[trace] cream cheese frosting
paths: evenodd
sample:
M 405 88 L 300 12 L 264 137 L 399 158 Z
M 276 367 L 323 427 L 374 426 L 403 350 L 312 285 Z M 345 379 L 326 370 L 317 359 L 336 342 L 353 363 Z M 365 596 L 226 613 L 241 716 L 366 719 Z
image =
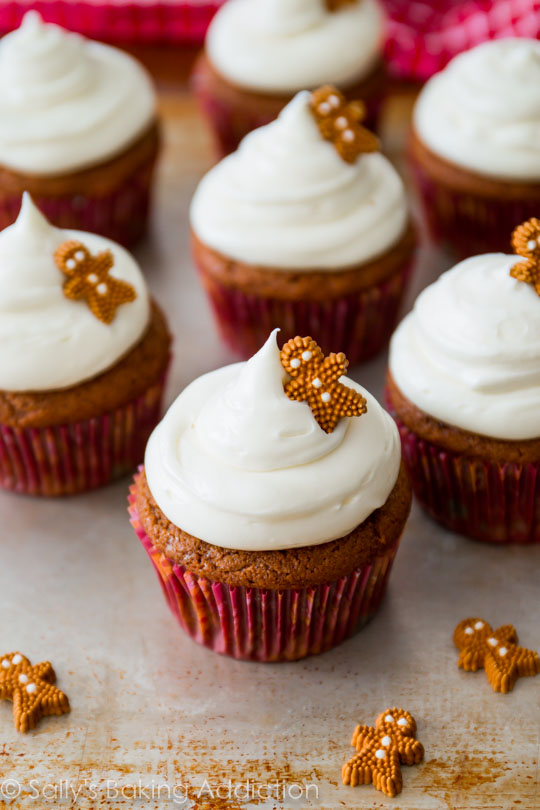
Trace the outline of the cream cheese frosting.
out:
M 44 24 L 37 12 L 31 11 L 25 15 L 21 27 L 0 40 L 0 163 L 17 171 L 47 175 L 61 174 L 102 162 L 120 152 L 142 134 L 155 117 L 156 99 L 149 75 L 137 61 L 122 51 L 84 38 L 52 24 Z
M 494 178 L 536 181 L 540 179 L 540 96 L 538 89 L 540 82 L 540 41 L 522 38 L 507 38 L 484 43 L 454 58 L 445 69 L 427 82 L 416 103 L 414 113 L 414 127 L 421 141 L 436 154 L 460 166 Z
M 293 93 L 303 88 L 313 88 L 326 82 L 346 86 L 366 76 L 380 56 L 384 31 L 384 16 L 378 0 L 359 0 L 333 12 L 329 11 L 324 0 L 229 0 L 215 16 L 207 34 L 206 51 L 213 65 L 224 77 L 241 86 L 270 93 Z
M 261 551 L 320 544 L 346 535 L 386 501 L 397 480 L 401 458 L 398 433 L 394 422 L 370 394 L 347 377 L 342 381 L 361 392 L 367 400 L 367 413 L 358 418 L 342 419 L 333 433 L 327 434 L 317 424 L 306 402 L 292 402 L 286 395 L 282 385 L 287 376 L 282 367 L 274 331 L 263 348 L 246 363 L 235 364 L 202 376 L 182 392 L 151 436 L 146 450 L 145 469 L 150 491 L 164 514 L 176 525 L 202 540 L 225 548 Z
M 194 232 L 203 243 L 231 258 L 259 265 L 287 269 L 330 271 L 365 262 L 387 251 L 397 242 L 404 232 L 408 221 L 408 207 L 402 181 L 388 160 L 379 153 L 362 154 L 353 165 L 342 161 L 333 144 L 322 138 L 309 106 L 311 93 L 302 90 L 283 110 L 277 120 L 247 135 L 236 152 L 224 159 L 203 178 L 192 201 L 191 222 Z
M 389 363 L 392 375 L 401 392 L 419 408 L 437 419 L 465 430 L 503 440 L 526 440 L 540 437 L 540 298 L 531 285 L 516 280 L 510 276 L 511 267 L 523 260 L 519 255 L 487 254 L 470 258 L 460 263 L 421 293 L 412 311 L 402 322 L 392 338 Z
M 105 238 L 90 233 L 54 228 L 42 215 L 34 205 L 29 195 L 25 194 L 17 222 L 0 232 L 0 389 L 11 391 L 38 391 L 68 388 L 96 376 L 111 366 L 131 349 L 143 336 L 149 321 L 150 305 L 145 283 L 138 265 L 125 249 Z M 73 301 L 65 297 L 62 290 L 66 277 L 55 265 L 54 254 L 59 245 L 69 240 L 82 241 L 93 255 L 107 249 L 112 252 L 115 261 L 110 275 L 133 285 L 137 295 L 135 301 L 120 306 L 112 323 L 107 325 L 98 320 L 84 301 Z

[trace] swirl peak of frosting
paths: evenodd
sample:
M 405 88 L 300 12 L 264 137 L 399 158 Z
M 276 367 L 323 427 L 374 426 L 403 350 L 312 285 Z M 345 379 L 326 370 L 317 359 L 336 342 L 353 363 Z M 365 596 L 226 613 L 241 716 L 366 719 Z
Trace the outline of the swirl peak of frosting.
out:
M 78 34 L 66 34 L 57 25 L 46 25 L 37 11 L 29 11 L 25 16 L 19 29 L 4 38 L 0 48 L 0 86 L 2 93 L 16 105 L 30 103 L 45 107 L 53 100 L 59 101 L 70 98 L 92 85 L 92 68 L 87 54 L 81 47 L 83 40 Z
M 397 479 L 400 462 L 399 438 L 392 419 L 367 392 L 346 377 L 343 381 L 366 396 L 369 411 L 360 419 L 342 419 L 334 431 L 328 435 L 318 426 L 306 402 L 292 402 L 283 391 L 284 373 L 274 331 L 260 351 L 246 363 L 236 364 L 202 376 L 181 393 L 150 438 L 145 459 L 146 474 L 151 493 L 164 514 L 176 525 L 204 541 L 227 548 L 254 550 L 270 550 L 318 544 L 344 536 L 384 504 Z
M 399 240 L 407 226 L 408 210 L 403 184 L 397 172 L 383 155 L 376 153 L 361 155 L 354 164 L 344 163 L 331 142 L 323 140 L 310 108 L 310 93 L 302 90 L 283 110 L 276 121 L 249 134 L 242 142 L 238 150 L 209 171 L 198 187 L 191 206 L 191 221 L 194 232 L 207 245 L 234 259 L 277 268 L 305 270 L 334 270 L 365 262 L 383 253 Z
M 359 0 L 334 11 L 329 10 L 325 0 L 229 0 L 216 14 L 207 34 L 206 47 L 209 58 L 220 73 L 236 84 L 265 92 L 294 93 L 304 87 L 312 88 L 327 82 L 345 86 L 361 79 L 369 72 L 381 54 L 384 18 L 380 4 L 375 0 Z
M 145 283 L 137 264 L 125 249 L 105 238 L 92 234 L 55 228 L 43 217 L 26 192 L 17 221 L 0 233 L 0 389 L 11 391 L 48 390 L 67 388 L 96 376 L 112 365 L 136 344 L 146 329 L 149 317 L 149 301 Z M 54 255 L 59 245 L 71 239 L 80 240 L 94 253 L 109 249 L 115 258 L 111 276 L 128 282 L 136 291 L 137 297 L 133 302 L 120 307 L 113 322 L 109 326 L 100 322 L 83 301 L 70 301 L 63 293 L 64 276 L 56 266 Z
M 537 89 L 540 82 L 540 41 L 523 38 L 510 38 L 486 42 L 454 58 L 445 69 L 428 81 L 417 100 L 414 113 L 414 126 L 421 141 L 435 153 L 460 166 L 495 178 L 537 181 L 540 177 L 540 98 Z
M 412 311 L 402 322 L 393 336 L 390 354 L 390 370 L 398 387 L 413 403 L 432 416 L 462 429 L 499 439 L 516 440 L 540 437 L 540 300 L 533 286 L 520 282 L 511 276 L 511 270 L 522 257 L 502 254 L 484 254 L 461 262 L 422 292 Z
M 79 169 L 110 158 L 132 142 L 149 126 L 155 115 L 155 96 L 148 74 L 131 56 L 117 49 L 87 40 L 56 25 L 44 23 L 36 10 L 26 14 L 20 27 L 3 38 L 0 43 L 0 163 L 19 171 L 49 175 Z

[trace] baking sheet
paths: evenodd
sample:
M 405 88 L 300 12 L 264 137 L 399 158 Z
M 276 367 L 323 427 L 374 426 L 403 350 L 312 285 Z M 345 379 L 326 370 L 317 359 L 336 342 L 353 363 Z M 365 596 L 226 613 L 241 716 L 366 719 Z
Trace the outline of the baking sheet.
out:
M 73 707 L 70 716 L 42 720 L 34 732 L 23 736 L 13 729 L 10 703 L 0 705 L 0 807 L 163 808 L 229 810 L 298 807 L 433 810 L 535 810 L 540 807 L 538 784 L 540 679 L 521 679 L 507 697 L 493 693 L 484 675 L 459 672 L 451 638 L 454 627 L 463 617 L 479 615 L 494 625 L 514 623 L 525 646 L 540 649 L 538 578 L 540 548 L 491 548 L 441 530 L 414 506 L 381 612 L 363 632 L 328 654 L 292 664 L 263 665 L 229 661 L 197 646 L 181 633 L 168 611 L 152 568 L 128 522 L 126 510 L 128 479 L 102 490 L 60 501 L 31 499 L 0 493 L 1 558 L 0 577 L 1 653 L 18 649 L 34 662 L 50 659 Z M 138 251 L 151 287 L 168 314 L 175 337 L 175 356 L 168 391 L 168 402 L 194 377 L 234 359 L 219 343 L 189 259 L 186 220 L 190 196 L 211 155 L 210 140 L 188 96 L 167 85 L 160 100 L 166 124 L 166 148 L 161 166 L 152 238 Z M 346 788 L 340 784 L 341 764 L 353 754 L 349 739 L 356 723 L 372 723 L 381 710 L 396 705 L 414 714 L 427 757 L 421 765 L 404 769 L 404 793 L 392 800 L 370 787 Z M 426 247 L 409 299 L 451 261 Z M 369 389 L 380 396 L 385 365 L 384 356 L 352 374 Z M 401 142 L 407 105 L 399 100 L 390 121 L 388 144 L 392 150 Z

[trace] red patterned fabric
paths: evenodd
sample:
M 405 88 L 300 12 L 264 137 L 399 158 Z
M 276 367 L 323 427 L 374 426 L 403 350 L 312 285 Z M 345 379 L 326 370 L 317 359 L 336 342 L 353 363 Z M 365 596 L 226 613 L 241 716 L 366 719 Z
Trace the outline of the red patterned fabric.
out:
M 117 2 L 113 0 L 37 0 L 37 2 L 0 2 L 0 35 L 19 26 L 23 14 L 30 9 L 37 9 L 47 22 L 53 22 L 92 38 L 121 43 L 201 43 L 213 14 L 223 0 L 178 0 L 174 2 Z
M 423 81 L 445 65 L 456 54 L 491 38 L 510 36 L 540 37 L 540 0 L 382 0 L 389 16 L 386 55 L 393 73 L 401 77 Z M 80 32 L 93 38 L 119 42 L 166 43 L 202 43 L 208 25 L 214 13 L 224 0 L 175 0 L 155 3 L 111 0 L 38 0 L 34 2 L 0 2 L 0 34 L 17 28 L 25 11 L 37 8 L 46 20 Z
M 389 16 L 386 55 L 392 72 L 400 77 L 423 81 L 445 66 L 449 60 L 462 51 L 475 46 L 488 39 L 515 36 L 538 38 L 540 34 L 540 0 L 430 0 L 383 0 Z

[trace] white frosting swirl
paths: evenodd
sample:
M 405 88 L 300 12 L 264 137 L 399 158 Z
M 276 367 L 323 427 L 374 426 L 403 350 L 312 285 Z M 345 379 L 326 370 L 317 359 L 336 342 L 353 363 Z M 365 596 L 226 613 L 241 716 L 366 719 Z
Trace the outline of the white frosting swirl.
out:
M 146 329 L 149 318 L 149 298 L 140 269 L 126 250 L 108 239 L 85 232 L 58 229 L 50 225 L 34 205 L 29 195 L 25 194 L 17 222 L 0 232 L 0 389 L 12 391 L 49 390 L 69 387 L 96 376 L 111 366 L 136 344 Z M 68 300 L 62 292 L 66 278 L 55 264 L 54 254 L 59 245 L 68 240 L 82 241 L 93 255 L 107 249 L 112 251 L 115 260 L 110 276 L 126 281 L 135 288 L 137 298 L 132 302 L 120 306 L 112 323 L 108 326 L 97 319 L 84 301 Z
M 84 39 L 55 25 L 43 23 L 38 13 L 32 10 L 26 14 L 21 27 L 3 38 L 0 43 L 0 163 L 18 171 L 47 175 L 60 174 L 101 162 L 120 152 L 140 135 L 155 117 L 155 96 L 149 76 L 142 66 L 129 55 L 117 49 Z
M 531 285 L 512 279 L 510 269 L 522 258 L 501 254 L 487 254 L 464 260 L 421 293 L 412 312 L 402 322 L 392 338 L 390 354 L 390 369 L 396 384 L 409 400 L 433 417 L 463 429 L 498 439 L 520 440 L 540 437 L 540 298 Z
M 366 76 L 380 56 L 384 29 L 384 16 L 378 0 L 359 0 L 334 12 L 328 11 L 325 0 L 229 0 L 215 16 L 207 34 L 206 49 L 210 60 L 222 75 L 238 85 L 266 92 L 293 93 L 303 88 L 312 88 L 330 82 L 344 87 Z
M 414 126 L 419 137 L 432 151 L 458 165 L 494 178 L 537 181 L 540 175 L 540 41 L 521 38 L 510 38 L 486 42 L 454 58 L 444 70 L 429 80 L 420 94 L 414 110 Z
M 200 539 L 222 547 L 249 550 L 271 550 L 320 544 L 346 535 L 386 501 L 396 481 L 400 464 L 399 438 L 394 422 L 369 393 L 345 377 L 346 384 L 362 392 L 368 402 L 368 413 L 360 417 L 341 420 L 333 434 L 326 434 L 317 424 L 307 404 L 289 401 L 282 386 L 287 376 L 282 368 L 274 332 L 261 350 L 248 362 L 229 366 L 199 378 L 183 391 L 151 436 L 146 452 L 145 467 L 149 487 L 159 507 L 174 524 Z
M 380 153 L 364 154 L 353 165 L 343 161 L 332 144 L 322 138 L 309 107 L 310 93 L 302 90 L 285 108 L 276 121 L 247 135 L 236 152 L 224 159 L 203 178 L 194 196 L 191 208 L 191 221 L 194 232 L 204 243 L 229 257 L 255 264 L 286 269 L 311 270 L 315 268 L 329 271 L 368 261 L 392 247 L 405 231 L 408 218 L 407 203 L 402 181 L 388 160 Z

